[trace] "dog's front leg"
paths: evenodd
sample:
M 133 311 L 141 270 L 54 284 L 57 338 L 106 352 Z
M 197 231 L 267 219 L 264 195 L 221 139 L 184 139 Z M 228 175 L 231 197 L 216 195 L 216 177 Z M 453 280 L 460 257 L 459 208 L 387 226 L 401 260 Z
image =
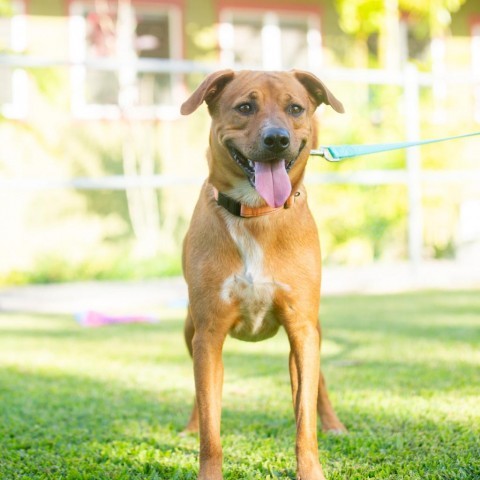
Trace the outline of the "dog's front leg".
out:
M 308 322 L 300 324 L 294 323 L 285 326 L 289 339 L 291 351 L 290 356 L 290 371 L 297 432 L 296 446 L 297 466 L 297 480 L 325 480 L 318 457 L 317 432 L 317 414 L 316 409 L 319 373 L 319 331 L 316 324 Z
M 221 406 L 223 379 L 223 369 L 222 350 L 226 335 L 210 328 L 196 329 L 193 341 L 193 356 L 197 406 L 199 417 L 200 449 L 200 461 L 199 480 L 222 480 L 222 450 L 220 438 Z

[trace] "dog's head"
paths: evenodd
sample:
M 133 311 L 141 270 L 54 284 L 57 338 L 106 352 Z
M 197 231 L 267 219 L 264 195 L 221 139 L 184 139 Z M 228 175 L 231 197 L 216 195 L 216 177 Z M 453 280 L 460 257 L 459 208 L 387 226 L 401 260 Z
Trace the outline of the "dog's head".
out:
M 181 113 L 187 115 L 193 112 L 205 101 L 208 106 L 212 121 L 209 158 L 210 182 L 220 190 L 238 197 L 239 193 L 258 203 L 259 195 L 271 206 L 282 206 L 297 184 L 301 181 L 306 163 L 315 140 L 315 124 L 313 116 L 315 109 L 324 102 L 338 112 L 343 113 L 343 107 L 322 81 L 312 74 L 304 71 L 279 72 L 233 71 L 225 70 L 214 73 L 207 77 L 181 108 Z

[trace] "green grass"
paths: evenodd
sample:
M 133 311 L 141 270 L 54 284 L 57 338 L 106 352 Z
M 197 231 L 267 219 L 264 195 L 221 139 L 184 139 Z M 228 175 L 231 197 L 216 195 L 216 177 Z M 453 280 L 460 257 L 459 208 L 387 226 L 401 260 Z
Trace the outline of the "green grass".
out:
M 197 471 L 198 442 L 195 436 L 179 437 L 190 411 L 193 394 L 192 367 L 183 344 L 181 318 L 173 318 L 154 325 L 111 326 L 100 329 L 81 329 L 70 317 L 1 313 L 0 318 L 0 479 L 124 480 L 141 479 L 194 479 Z M 328 479 L 474 480 L 480 478 L 480 292 L 434 292 L 385 296 L 326 297 L 322 307 L 324 339 L 323 366 L 337 412 L 351 432 L 346 436 L 319 435 L 319 453 Z M 226 366 L 222 428 L 225 479 L 295 479 L 294 430 L 287 363 L 288 343 L 281 333 L 276 338 L 255 345 L 229 339 L 224 350 Z

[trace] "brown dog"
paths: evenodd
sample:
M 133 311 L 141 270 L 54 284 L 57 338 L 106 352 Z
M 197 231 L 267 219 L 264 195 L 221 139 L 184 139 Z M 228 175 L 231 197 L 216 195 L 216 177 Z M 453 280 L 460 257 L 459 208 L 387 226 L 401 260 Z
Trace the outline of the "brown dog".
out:
M 221 402 L 223 378 L 222 348 L 227 334 L 245 341 L 257 341 L 272 337 L 282 325 L 287 333 L 291 349 L 289 365 L 297 429 L 296 450 L 298 480 L 324 480 L 318 457 L 316 426 L 318 408 L 324 430 L 345 430 L 330 404 L 320 366 L 320 329 L 318 318 L 321 270 L 321 259 L 317 230 L 307 204 L 306 193 L 302 183 L 305 167 L 316 138 L 314 111 L 322 102 L 343 113 L 343 106 L 319 79 L 307 72 L 262 72 L 225 70 L 209 75 L 180 109 L 183 115 L 192 114 L 205 100 L 212 118 L 208 156 L 209 176 L 201 191 L 184 244 L 183 266 L 189 292 L 189 306 L 185 329 L 186 342 L 194 363 L 196 400 L 187 431 L 200 430 L 200 469 L 198 478 L 202 480 L 222 480 L 222 453 L 220 437 Z

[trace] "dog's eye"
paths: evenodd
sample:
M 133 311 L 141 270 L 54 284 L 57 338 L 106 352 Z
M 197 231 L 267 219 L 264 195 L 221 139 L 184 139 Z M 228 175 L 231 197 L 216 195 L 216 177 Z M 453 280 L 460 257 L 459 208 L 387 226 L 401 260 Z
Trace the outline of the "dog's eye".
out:
M 244 115 L 248 115 L 253 113 L 254 111 L 254 106 L 250 103 L 243 103 L 234 108 L 238 111 L 238 112 Z
M 296 117 L 300 116 L 304 111 L 305 109 L 299 105 L 297 104 L 293 104 L 289 106 L 287 110 L 289 114 Z

